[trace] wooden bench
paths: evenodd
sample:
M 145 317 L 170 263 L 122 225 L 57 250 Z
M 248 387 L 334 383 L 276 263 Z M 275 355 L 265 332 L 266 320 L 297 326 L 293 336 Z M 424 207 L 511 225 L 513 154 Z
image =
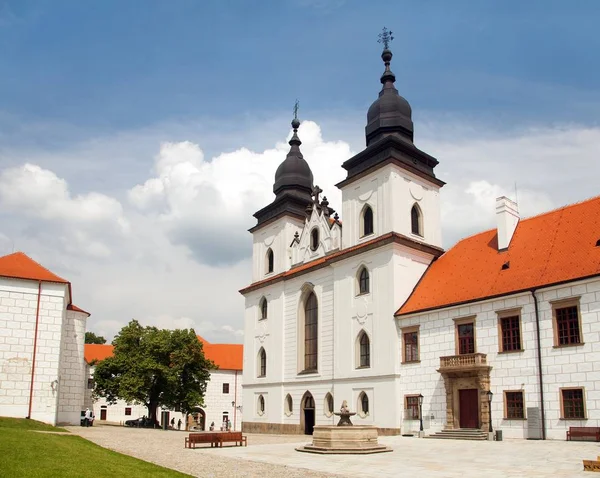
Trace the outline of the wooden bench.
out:
M 600 427 L 570 427 L 566 434 L 566 440 L 571 442 L 574 438 L 577 439 L 581 439 L 587 441 L 600 441 Z
M 216 446 L 218 442 L 216 438 L 217 433 L 190 433 L 185 439 L 185 448 L 196 448 L 196 444 L 206 443 L 210 443 L 212 447 Z
M 225 432 L 221 433 L 217 433 L 215 438 L 216 440 L 215 445 L 222 447 L 223 442 L 235 442 L 235 446 L 242 446 L 242 444 L 247 447 L 247 437 L 242 435 L 242 432 Z

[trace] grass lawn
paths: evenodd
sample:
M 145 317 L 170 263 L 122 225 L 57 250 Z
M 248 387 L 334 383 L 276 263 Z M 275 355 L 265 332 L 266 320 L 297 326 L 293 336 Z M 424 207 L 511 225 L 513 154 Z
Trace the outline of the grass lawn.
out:
M 67 431 L 62 429 L 31 420 L 7 418 L 0 417 L 0 476 L 37 478 L 38 477 L 141 477 L 180 478 L 190 476 L 105 449 L 78 436 L 41 433 L 34 431 Z

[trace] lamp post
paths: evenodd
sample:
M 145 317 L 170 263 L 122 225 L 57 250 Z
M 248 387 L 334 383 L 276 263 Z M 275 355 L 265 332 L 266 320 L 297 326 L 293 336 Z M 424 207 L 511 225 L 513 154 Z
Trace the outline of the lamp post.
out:
M 420 428 L 420 432 L 422 432 L 424 431 L 423 424 L 422 409 L 423 399 L 424 398 L 422 394 L 419 394 L 418 399 L 419 404 L 419 408 Z
M 491 433 L 493 432 L 492 419 L 492 411 L 491 406 L 493 397 L 493 393 L 491 390 L 487 392 L 488 405 L 489 413 L 489 432 Z

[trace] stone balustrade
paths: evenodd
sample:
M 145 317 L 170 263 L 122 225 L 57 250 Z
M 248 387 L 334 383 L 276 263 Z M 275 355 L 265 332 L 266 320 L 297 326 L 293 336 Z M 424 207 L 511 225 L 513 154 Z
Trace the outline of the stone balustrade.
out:
M 462 369 L 464 370 L 482 367 L 487 367 L 487 358 L 486 354 L 480 353 L 476 353 L 472 354 L 457 355 L 440 357 L 440 371 L 452 369 L 450 370 Z

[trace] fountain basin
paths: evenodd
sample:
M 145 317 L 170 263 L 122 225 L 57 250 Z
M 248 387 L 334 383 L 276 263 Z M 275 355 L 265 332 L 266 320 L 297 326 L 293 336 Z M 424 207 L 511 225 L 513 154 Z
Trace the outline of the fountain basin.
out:
M 378 444 L 378 434 L 377 427 L 364 425 L 342 426 L 337 426 L 328 425 L 314 427 L 312 444 L 297 448 L 297 451 L 322 454 L 367 454 L 388 452 L 393 450 L 385 445 Z

